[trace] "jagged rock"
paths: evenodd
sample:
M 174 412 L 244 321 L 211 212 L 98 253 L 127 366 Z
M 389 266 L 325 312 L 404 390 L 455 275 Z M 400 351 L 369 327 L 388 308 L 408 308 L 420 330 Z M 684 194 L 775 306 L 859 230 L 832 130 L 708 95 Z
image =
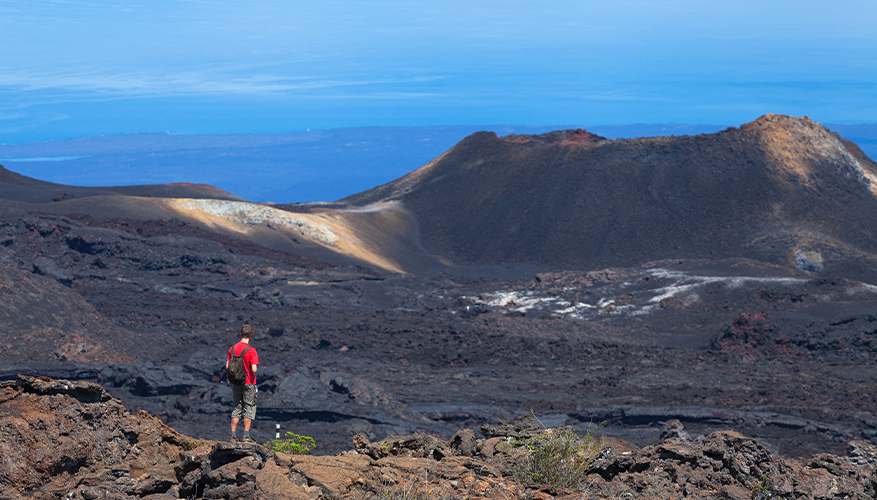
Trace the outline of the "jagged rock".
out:
M 5 459 L 0 465 L 0 483 L 23 492 L 36 490 L 49 491 L 75 487 L 75 477 L 84 471 L 90 471 L 93 487 L 128 491 L 132 494 L 167 491 L 176 482 L 173 465 L 182 449 L 203 446 L 200 442 L 182 435 L 147 414 L 130 415 L 120 401 L 112 398 L 99 386 L 95 384 L 19 376 L 15 382 L 6 382 L 0 385 L 0 426 L 3 430 L 0 443 Z M 104 482 L 99 481 L 105 469 L 110 469 Z M 123 464 L 128 464 L 129 470 L 118 468 Z
M 444 442 L 430 435 L 418 433 L 408 436 L 389 436 L 378 443 L 370 443 L 364 435 L 359 434 L 354 437 L 354 443 L 358 452 L 365 454 L 375 459 L 379 459 L 388 456 L 401 456 L 417 458 L 430 458 L 436 460 L 440 460 L 444 457 L 455 455 L 454 451 Z
M 34 260 L 33 267 L 34 273 L 54 279 L 64 284 L 68 285 L 73 281 L 73 276 L 58 266 L 58 264 L 52 260 L 44 257 L 38 257 Z
M 771 463 L 773 458 L 768 450 L 754 439 L 744 437 L 737 432 L 716 432 L 706 438 L 702 449 L 704 455 L 721 461 L 725 468 L 729 470 L 732 476 L 739 480 L 745 477 L 751 477 L 754 472 L 763 472 L 761 465 Z
M 0 382 L 0 387 L 18 388 L 25 392 L 41 396 L 68 395 L 83 403 L 98 403 L 112 401 L 112 396 L 100 385 L 84 382 L 60 380 L 55 380 L 44 377 L 31 377 L 19 375 L 15 381 Z
M 265 292 L 261 287 L 256 287 L 251 292 L 246 295 L 246 299 L 255 305 L 262 305 L 270 307 L 284 306 L 289 305 L 289 300 L 280 292 L 276 290 L 270 293 Z
M 325 372 L 320 374 L 319 379 L 320 383 L 324 385 L 334 392 L 341 394 L 349 394 L 350 390 L 350 379 L 341 373 L 333 372 Z
M 789 459 L 773 455 L 757 441 L 727 430 L 708 435 L 702 444 L 671 440 L 639 450 L 608 446 L 599 451 L 587 471 L 591 481 L 583 493 L 535 485 L 523 486 L 504 474 L 521 450 L 510 447 L 508 435 L 477 439 L 470 429 L 461 430 L 447 443 L 429 435 L 392 436 L 373 444 L 362 434 L 353 438 L 357 451 L 334 456 L 271 454 L 261 445 L 194 440 L 175 431 L 143 411 L 133 416 L 99 385 L 21 376 L 17 380 L 0 383 L 0 484 L 4 490 L 2 498 L 64 498 L 82 500 L 105 498 L 183 498 L 349 500 L 379 497 L 408 498 L 462 498 L 546 500 L 558 499 L 679 498 L 743 499 L 793 498 L 804 499 L 873 498 L 877 481 L 872 444 L 861 442 L 851 443 L 849 458 L 821 453 L 808 460 Z M 524 435 L 536 432 L 531 419 L 522 419 L 489 432 Z
M 134 395 L 143 396 L 172 395 L 188 395 L 194 391 L 207 390 L 215 385 L 205 378 L 199 380 L 181 366 L 173 365 L 157 368 L 150 362 L 139 364 L 113 365 L 105 367 L 101 372 L 99 380 L 108 386 L 124 388 L 128 392 Z
M 472 456 L 475 454 L 477 445 L 477 440 L 474 432 L 470 429 L 463 429 L 455 433 L 448 443 L 449 447 L 458 455 L 465 456 Z
M 689 434 L 684 429 L 684 427 L 678 419 L 671 419 L 665 423 L 662 429 L 660 437 L 661 441 L 672 440 L 682 442 L 691 442 L 692 440 Z
M 255 480 L 257 472 L 261 467 L 261 463 L 254 459 L 241 460 L 226 464 L 212 470 L 206 475 L 203 484 L 203 498 L 250 499 L 255 499 Z
M 272 461 L 268 461 L 263 468 L 255 474 L 256 489 L 255 493 L 255 497 L 260 500 L 316 500 L 319 496 L 319 490 L 315 487 L 310 487 L 306 484 L 297 484 L 290 479 L 290 466 L 283 467 Z
M 479 440 L 476 443 L 476 452 L 479 456 L 487 458 L 493 457 L 493 456 L 507 452 L 509 447 L 508 438 L 504 437 L 494 437 L 489 439 Z
M 4 459 L 0 463 L 0 483 L 8 491 L 35 496 L 61 497 L 70 492 L 70 498 L 86 499 L 112 497 L 162 495 L 166 497 L 195 496 L 222 498 L 254 498 L 257 485 L 256 474 L 270 458 L 268 450 L 257 444 L 215 442 L 192 439 L 175 431 L 145 412 L 130 415 L 119 400 L 113 398 L 98 384 L 20 376 L 15 381 L 0 382 L 0 450 Z
M 372 459 L 363 455 L 347 455 L 334 457 L 305 456 L 295 457 L 293 465 L 289 469 L 291 473 L 298 474 L 307 480 L 307 484 L 319 488 L 319 497 L 331 500 L 337 498 L 341 494 L 351 489 L 358 479 L 361 484 L 365 483 L 361 476 L 374 464 Z
M 525 438 L 531 437 L 542 432 L 543 428 L 532 415 L 525 415 L 516 420 L 512 423 L 503 423 L 497 426 L 493 426 L 486 424 L 481 427 L 482 434 L 487 437 L 502 437 Z
M 253 443 L 241 443 L 219 442 L 214 445 L 210 456 L 211 464 L 211 468 L 215 468 L 219 465 L 223 465 L 245 459 L 249 460 L 262 464 L 266 462 L 272 454 L 263 446 Z M 257 468 L 262 468 L 259 464 Z
M 787 498 L 867 498 L 873 468 L 865 467 L 855 468 L 839 457 L 827 455 L 817 457 L 809 462 L 772 456 L 767 449 L 754 440 L 733 432 L 715 432 L 706 437 L 703 445 L 670 441 L 635 452 L 607 457 L 592 464 L 591 471 L 602 479 L 595 486 L 595 490 L 601 495 L 622 495 L 632 484 L 654 496 L 662 498 L 679 498 L 683 496 L 710 497 L 717 492 L 716 498 L 753 498 L 753 494 L 762 495 L 766 498 L 780 496 Z
M 874 467 L 877 463 L 877 446 L 863 441 L 850 441 L 847 451 L 848 462 L 856 466 L 870 466 Z

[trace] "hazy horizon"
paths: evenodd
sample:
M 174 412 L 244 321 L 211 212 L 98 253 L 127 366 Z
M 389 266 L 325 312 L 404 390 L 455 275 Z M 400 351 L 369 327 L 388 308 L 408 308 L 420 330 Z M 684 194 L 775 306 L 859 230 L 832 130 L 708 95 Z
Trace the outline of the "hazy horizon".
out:
M 557 129 L 553 127 L 499 126 L 419 127 L 360 127 L 280 133 L 245 134 L 182 134 L 148 133 L 98 136 L 20 144 L 0 144 L 0 165 L 23 175 L 59 184 L 82 186 L 124 185 L 187 182 L 210 184 L 251 201 L 300 202 L 333 201 L 396 179 L 427 163 L 467 136 L 477 131 L 488 130 L 504 135 L 515 133 L 543 133 Z M 723 126 L 695 125 L 634 125 L 592 129 L 612 138 L 643 135 L 693 134 L 721 130 Z
M 481 130 L 493 131 L 502 136 L 512 133 L 545 133 L 557 127 L 489 126 L 453 127 L 366 127 L 265 134 L 182 134 L 148 133 L 99 136 L 13 145 L 0 143 L 0 164 L 17 173 L 49 182 L 79 186 L 100 186 L 188 182 L 210 184 L 251 201 L 298 202 L 333 201 L 394 180 L 427 163 L 468 135 Z M 608 138 L 620 138 L 664 135 L 688 135 L 716 132 L 726 127 L 720 125 L 641 124 L 622 126 L 587 126 L 588 130 Z M 832 129 L 856 143 L 872 158 L 877 158 L 877 125 L 829 125 Z
M 877 3 L 864 0 L 834 2 L 799 1 L 708 3 L 692 0 L 595 2 L 559 1 L 535 5 L 517 0 L 426 4 L 389 0 L 377 2 L 330 1 L 304 4 L 272 0 L 251 4 L 212 0 L 125 2 L 109 0 L 10 0 L 0 5 L 0 144 L 123 133 L 166 132 L 187 134 L 281 132 L 368 126 L 468 126 L 496 123 L 530 126 L 694 123 L 739 125 L 765 113 L 806 115 L 821 123 L 877 123 Z
M 857 0 L 835 2 L 743 0 L 728 4 L 690 0 L 550 1 L 537 5 L 519 0 L 425 3 L 390 0 L 367 2 L 336 0 L 306 3 L 268 0 L 246 5 L 225 0 L 11 0 L 0 3 L 0 144 L 6 144 L 0 158 L 37 161 L 7 162 L 13 170 L 49 181 L 74 184 L 203 181 L 257 201 L 311 201 L 349 194 L 420 167 L 473 130 L 505 124 L 508 131 L 584 127 L 596 132 L 634 124 L 715 127 L 738 126 L 767 113 L 807 116 L 823 124 L 877 124 L 877 1 Z M 252 144 L 229 150 L 211 146 L 198 157 L 197 148 L 166 143 L 152 145 L 160 150 L 105 151 L 131 141 L 113 139 L 86 153 L 36 151 L 29 157 L 11 153 L 10 145 L 137 133 L 204 134 L 303 133 L 320 130 L 327 142 L 297 149 L 275 144 L 268 155 Z M 349 147 L 338 129 L 368 127 L 434 127 L 427 143 L 383 132 Z M 267 184 L 247 187 L 240 179 Z

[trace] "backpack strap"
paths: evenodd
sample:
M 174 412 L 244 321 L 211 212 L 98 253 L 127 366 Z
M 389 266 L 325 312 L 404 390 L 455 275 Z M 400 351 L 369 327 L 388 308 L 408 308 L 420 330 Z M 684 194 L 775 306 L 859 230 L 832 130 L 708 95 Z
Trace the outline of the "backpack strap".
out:
M 248 350 L 252 347 L 248 345 L 244 349 L 239 355 L 235 354 L 235 348 L 236 344 L 231 347 L 231 356 L 237 358 L 241 358 L 242 360 L 243 356 L 248 352 Z

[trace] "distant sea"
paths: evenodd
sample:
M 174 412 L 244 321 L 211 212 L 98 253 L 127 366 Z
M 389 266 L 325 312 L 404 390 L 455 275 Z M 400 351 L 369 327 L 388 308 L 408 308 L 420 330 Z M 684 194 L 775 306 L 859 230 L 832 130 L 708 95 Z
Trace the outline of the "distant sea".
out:
M 12 171 L 41 180 L 62 184 L 84 186 L 101 186 L 187 182 L 209 184 L 251 201 L 283 203 L 333 201 L 396 179 L 424 165 L 473 132 L 487 130 L 501 135 L 542 133 L 566 128 L 582 128 L 607 138 L 621 138 L 712 133 L 727 127 L 718 125 L 636 125 L 616 126 L 535 126 L 366 127 L 267 134 L 226 134 L 182 135 L 151 133 L 101 136 L 0 146 L 0 164 Z M 870 125 L 826 125 L 845 138 L 857 143 L 871 158 L 877 158 L 877 124 Z

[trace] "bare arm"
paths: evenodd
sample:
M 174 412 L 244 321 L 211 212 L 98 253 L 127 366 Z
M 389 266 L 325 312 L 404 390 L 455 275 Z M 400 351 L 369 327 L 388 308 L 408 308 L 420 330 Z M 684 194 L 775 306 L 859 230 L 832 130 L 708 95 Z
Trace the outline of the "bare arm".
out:
M 253 364 L 254 365 L 251 365 L 252 372 L 254 375 L 257 371 L 257 365 Z

